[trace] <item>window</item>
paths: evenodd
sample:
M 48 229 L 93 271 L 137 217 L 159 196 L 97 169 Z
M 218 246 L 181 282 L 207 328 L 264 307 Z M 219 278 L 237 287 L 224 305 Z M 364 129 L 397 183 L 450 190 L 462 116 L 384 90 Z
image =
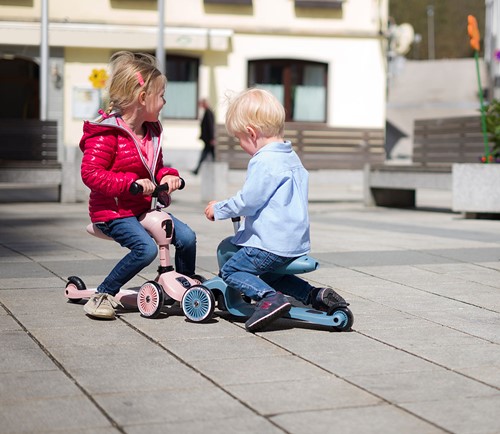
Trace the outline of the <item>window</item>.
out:
M 268 90 L 275 95 L 285 108 L 287 121 L 326 122 L 327 65 L 323 63 L 280 59 L 270 60 L 249 61 L 249 86 L 263 88 Z
M 341 9 L 342 7 L 343 0 L 295 0 L 295 6 L 298 7 L 312 8 L 333 9 Z
M 166 74 L 168 81 L 165 95 L 166 103 L 162 111 L 162 115 L 166 118 L 183 119 L 196 119 L 198 114 L 198 81 L 199 59 L 183 56 L 171 55 L 167 55 L 166 60 Z
M 237 5 L 252 5 L 252 0 L 204 0 L 205 5 L 206 4 L 218 4 Z

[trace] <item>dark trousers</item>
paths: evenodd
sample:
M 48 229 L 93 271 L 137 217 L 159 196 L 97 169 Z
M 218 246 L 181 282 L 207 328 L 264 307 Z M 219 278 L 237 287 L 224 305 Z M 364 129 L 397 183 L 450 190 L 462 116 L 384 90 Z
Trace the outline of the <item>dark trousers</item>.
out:
M 198 164 L 196 168 L 193 172 L 196 174 L 198 173 L 201 166 L 204 160 L 210 155 L 211 155 L 212 162 L 213 161 L 215 161 L 215 151 L 214 147 L 209 144 L 211 143 L 205 143 L 204 148 L 201 153 L 200 158 Z

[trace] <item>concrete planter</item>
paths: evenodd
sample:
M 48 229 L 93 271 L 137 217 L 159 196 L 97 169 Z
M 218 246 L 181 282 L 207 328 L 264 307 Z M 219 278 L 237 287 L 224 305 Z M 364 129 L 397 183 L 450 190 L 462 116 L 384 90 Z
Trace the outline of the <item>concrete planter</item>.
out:
M 500 213 L 500 164 L 478 164 L 453 164 L 452 171 L 452 207 L 453 211 L 462 212 L 467 214 L 488 213 Z

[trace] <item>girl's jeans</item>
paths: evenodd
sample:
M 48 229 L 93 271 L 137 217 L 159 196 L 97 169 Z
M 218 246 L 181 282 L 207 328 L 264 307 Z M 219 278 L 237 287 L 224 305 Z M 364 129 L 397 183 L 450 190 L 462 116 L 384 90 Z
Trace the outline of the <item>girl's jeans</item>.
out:
M 158 254 L 158 248 L 155 242 L 140 223 L 136 217 L 129 217 L 114 220 L 96 225 L 104 234 L 112 238 L 122 246 L 127 248 L 131 251 L 117 264 L 97 289 L 97 293 L 107 293 L 115 296 L 123 286 L 143 269 L 154 261 Z M 176 247 L 175 258 L 176 271 L 191 277 L 195 271 L 196 249 L 196 236 L 190 227 L 170 214 L 174 224 L 174 234 L 171 242 Z
M 260 300 L 265 297 L 279 291 L 296 299 L 305 304 L 310 304 L 310 293 L 313 288 L 308 282 L 294 275 L 283 275 L 273 274 L 273 271 L 285 264 L 293 260 L 295 258 L 283 257 L 257 248 L 249 247 L 241 247 L 223 266 L 221 270 L 221 277 L 227 285 L 239 291 L 254 300 Z

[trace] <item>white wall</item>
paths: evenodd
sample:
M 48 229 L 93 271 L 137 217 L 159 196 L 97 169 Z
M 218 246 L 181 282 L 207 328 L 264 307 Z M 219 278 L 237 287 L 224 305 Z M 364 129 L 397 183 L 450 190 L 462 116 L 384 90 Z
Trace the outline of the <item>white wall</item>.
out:
M 210 100 L 215 109 L 218 123 L 224 122 L 225 96 L 228 91 L 239 91 L 247 87 L 247 66 L 249 60 L 271 58 L 287 58 L 323 62 L 328 64 L 327 124 L 334 127 L 385 127 L 385 60 L 380 33 L 387 24 L 388 0 L 346 0 L 341 10 L 295 8 L 293 0 L 253 0 L 253 6 L 235 6 L 205 5 L 203 0 L 166 1 L 166 52 L 200 57 L 199 93 Z M 126 49 L 154 51 L 156 43 L 157 5 L 155 0 L 128 0 L 124 2 L 101 0 L 89 7 L 85 1 L 49 0 L 49 44 L 65 47 L 64 86 L 64 141 L 67 146 L 77 146 L 82 133 L 82 120 L 72 117 L 73 88 L 91 86 L 88 78 L 93 68 L 105 68 L 111 52 L 118 49 Z M 41 0 L 34 0 L 31 7 L 0 5 L 0 44 L 24 45 L 38 45 L 40 36 L 39 23 Z M 166 147 L 189 160 L 196 159 L 201 147 L 198 120 L 164 120 Z M 210 32 L 223 30 L 217 46 L 212 46 Z

